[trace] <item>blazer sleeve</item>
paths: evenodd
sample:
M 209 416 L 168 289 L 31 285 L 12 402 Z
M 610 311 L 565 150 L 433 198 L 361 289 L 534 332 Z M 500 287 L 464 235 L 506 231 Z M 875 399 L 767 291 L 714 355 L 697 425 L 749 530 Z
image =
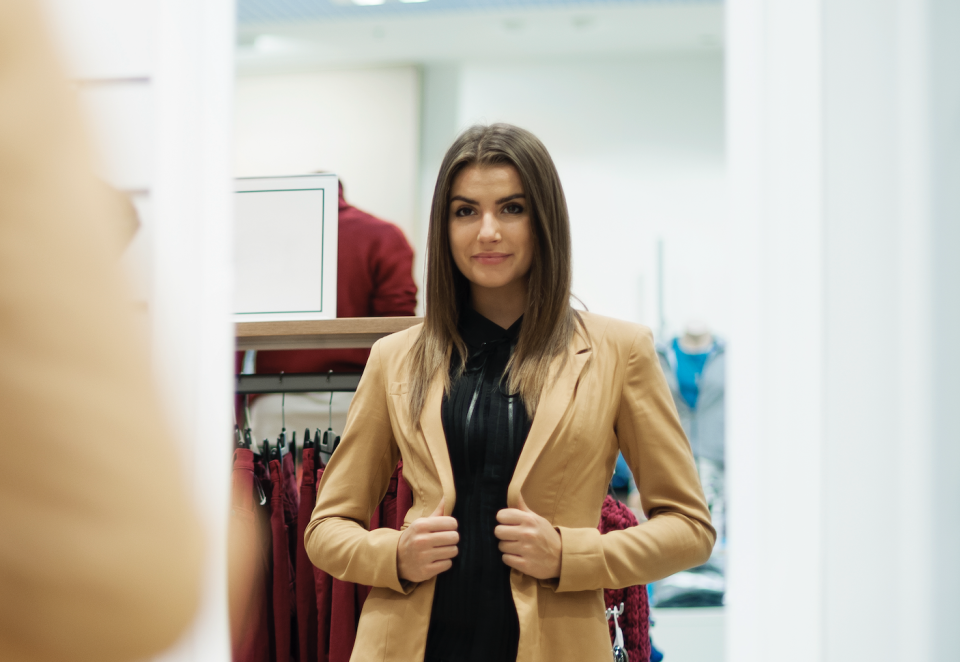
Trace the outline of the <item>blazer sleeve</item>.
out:
M 633 340 L 624 374 L 616 432 L 621 450 L 637 482 L 643 509 L 649 520 L 638 526 L 601 535 L 597 529 L 558 527 L 562 538 L 562 557 L 558 591 L 612 589 L 649 583 L 705 562 L 710 556 L 716 537 L 702 491 L 690 447 L 679 421 L 675 406 L 656 356 L 652 334 L 643 328 Z
M 372 516 L 387 491 L 390 479 L 400 459 L 400 453 L 393 434 L 387 402 L 388 395 L 382 369 L 381 345 L 379 340 L 373 347 L 349 411 L 344 434 L 325 471 L 318 487 L 318 499 L 305 533 L 305 548 L 313 564 L 340 580 L 371 586 L 391 588 L 399 592 L 409 592 L 412 587 L 399 579 L 397 568 L 397 548 L 401 532 L 388 527 L 368 531 Z

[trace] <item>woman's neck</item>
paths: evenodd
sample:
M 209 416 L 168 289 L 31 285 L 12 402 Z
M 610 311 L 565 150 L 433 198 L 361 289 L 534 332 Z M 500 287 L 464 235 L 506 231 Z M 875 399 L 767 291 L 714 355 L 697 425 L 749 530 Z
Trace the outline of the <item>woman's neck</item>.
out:
M 515 281 L 502 288 L 484 288 L 471 283 L 471 304 L 475 311 L 504 329 L 510 328 L 525 312 L 527 303 L 527 283 L 525 279 L 521 281 Z

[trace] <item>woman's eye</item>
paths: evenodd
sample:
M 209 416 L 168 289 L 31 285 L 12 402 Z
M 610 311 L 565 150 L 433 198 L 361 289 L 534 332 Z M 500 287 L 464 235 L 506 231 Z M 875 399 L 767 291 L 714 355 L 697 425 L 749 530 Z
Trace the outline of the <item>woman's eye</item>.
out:
M 523 206 L 515 203 L 507 205 L 504 209 L 505 213 L 512 214 L 519 214 L 523 213 Z
M 473 210 L 468 207 L 462 207 L 454 210 L 454 216 L 459 217 L 464 217 L 472 214 Z

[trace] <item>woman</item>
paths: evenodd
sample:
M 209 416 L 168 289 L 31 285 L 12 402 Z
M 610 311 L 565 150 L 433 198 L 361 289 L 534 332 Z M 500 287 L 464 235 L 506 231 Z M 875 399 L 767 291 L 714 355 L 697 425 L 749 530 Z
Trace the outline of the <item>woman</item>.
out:
M 650 332 L 644 327 L 573 310 L 570 306 L 571 257 L 568 215 L 559 177 L 545 147 L 530 133 L 510 125 L 474 126 L 459 137 L 444 157 L 435 191 L 428 238 L 427 313 L 424 324 L 375 343 L 349 414 L 342 442 L 325 472 L 305 543 L 312 561 L 334 577 L 375 587 L 365 603 L 352 659 L 442 662 L 565 660 L 608 662 L 612 653 L 601 589 L 648 583 L 707 560 L 715 539 L 690 452 L 656 356 Z M 648 523 L 602 536 L 597 529 L 602 502 L 620 450 L 635 475 Z M 366 529 L 399 459 L 415 498 L 402 531 Z

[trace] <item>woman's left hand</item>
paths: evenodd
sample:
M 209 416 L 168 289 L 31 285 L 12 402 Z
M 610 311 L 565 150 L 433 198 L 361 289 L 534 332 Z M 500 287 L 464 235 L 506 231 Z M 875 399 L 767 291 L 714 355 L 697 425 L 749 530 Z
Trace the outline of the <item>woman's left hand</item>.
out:
M 505 564 L 537 579 L 550 579 L 559 577 L 561 568 L 561 559 L 562 543 L 560 535 L 548 521 L 528 508 L 520 495 L 518 504 L 520 508 L 509 508 L 498 511 L 497 518 L 499 525 L 495 527 L 495 535 L 500 541 L 499 546 Z

